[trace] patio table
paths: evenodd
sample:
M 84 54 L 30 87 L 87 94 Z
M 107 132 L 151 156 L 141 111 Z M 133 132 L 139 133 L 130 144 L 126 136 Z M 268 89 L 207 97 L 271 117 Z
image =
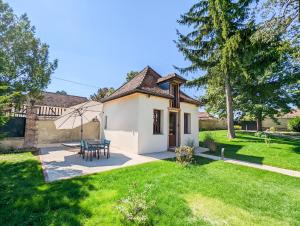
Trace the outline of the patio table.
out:
M 91 141 L 86 141 L 97 150 L 100 151 L 102 149 L 104 149 L 104 155 L 105 153 L 105 149 L 107 144 L 103 141 L 97 140 L 89 140 Z M 107 150 L 108 154 L 107 155 L 107 159 L 109 156 L 109 150 Z
M 80 145 L 81 147 L 80 142 L 71 142 L 69 143 L 62 143 L 63 146 L 74 148 L 76 147 L 80 147 Z

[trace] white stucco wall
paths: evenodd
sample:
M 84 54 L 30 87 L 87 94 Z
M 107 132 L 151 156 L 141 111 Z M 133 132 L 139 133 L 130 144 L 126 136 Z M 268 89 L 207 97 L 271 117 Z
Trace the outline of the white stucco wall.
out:
M 103 112 L 103 119 L 107 116 L 107 129 L 104 128 L 105 124 L 103 120 L 102 124 L 102 134 L 104 135 L 101 137 L 106 139 L 111 140 L 111 146 L 125 151 L 134 153 L 138 153 L 138 118 L 138 114 L 139 94 L 134 94 L 129 96 L 124 97 L 104 103 Z
M 102 138 L 105 138 L 111 140 L 111 146 L 127 152 L 142 154 L 165 151 L 168 149 L 169 121 L 169 99 L 143 94 L 135 94 L 124 97 L 104 103 L 103 114 L 103 120 L 107 115 L 107 129 L 103 128 L 105 125 L 105 120 L 101 123 L 103 134 Z M 184 145 L 190 139 L 194 140 L 196 148 L 199 144 L 198 133 L 199 133 L 198 122 L 198 107 L 194 105 L 186 103 L 181 103 L 180 121 L 181 121 L 180 133 L 181 145 Z M 161 124 L 162 130 L 162 134 L 153 134 L 153 109 L 162 110 L 162 120 Z M 184 113 L 191 113 L 191 134 L 184 134 Z
M 189 139 L 193 140 L 194 142 L 195 147 L 198 147 L 199 145 L 199 140 L 198 136 L 199 132 L 198 115 L 198 108 L 197 106 L 192 104 L 180 102 L 181 112 L 180 116 L 181 120 L 181 126 L 180 130 L 181 134 L 181 145 L 186 145 Z M 184 113 L 188 113 L 191 114 L 191 133 L 189 134 L 184 134 Z
M 155 97 L 157 96 L 151 96 L 140 94 L 139 99 L 139 105 L 138 112 L 139 110 L 138 118 L 139 140 L 139 154 L 151 153 L 156 152 L 166 151 L 168 148 L 168 124 L 169 116 L 168 114 L 169 100 L 165 98 Z M 161 110 L 162 120 L 162 134 L 153 134 L 153 109 Z

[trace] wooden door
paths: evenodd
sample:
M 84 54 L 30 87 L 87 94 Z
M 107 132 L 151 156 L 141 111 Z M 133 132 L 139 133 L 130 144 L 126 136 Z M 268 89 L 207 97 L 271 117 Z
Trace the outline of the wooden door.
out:
M 169 147 L 175 147 L 176 145 L 176 133 L 177 135 L 176 127 L 176 123 L 177 119 L 176 114 L 175 112 L 170 112 L 169 115 Z

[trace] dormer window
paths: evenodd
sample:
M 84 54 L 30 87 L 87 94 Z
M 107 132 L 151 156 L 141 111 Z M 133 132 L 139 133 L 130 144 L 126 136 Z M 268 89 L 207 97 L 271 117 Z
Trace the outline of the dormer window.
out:
M 171 84 L 171 88 L 170 92 L 171 91 L 170 93 L 173 95 L 173 99 L 171 101 L 171 106 L 169 107 L 176 108 L 180 108 L 180 103 L 179 99 L 180 101 L 179 94 L 179 84 Z
M 169 86 L 169 92 L 173 97 L 170 101 L 170 107 L 173 108 L 180 108 L 180 85 L 186 82 L 186 80 L 182 77 L 178 75 L 175 73 L 171 74 L 170 74 L 164 77 L 159 78 L 157 81 L 157 83 L 161 88 Z

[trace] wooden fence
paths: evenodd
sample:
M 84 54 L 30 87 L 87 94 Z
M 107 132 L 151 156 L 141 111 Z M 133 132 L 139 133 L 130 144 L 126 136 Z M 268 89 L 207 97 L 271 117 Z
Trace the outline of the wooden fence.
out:
M 35 106 L 37 115 L 39 116 L 48 117 L 57 117 L 63 114 L 67 109 L 67 108 L 58 107 L 46 106 Z M 25 105 L 18 109 L 12 108 L 6 111 L 5 110 L 5 114 L 8 116 L 15 117 L 26 117 L 27 111 L 27 106 Z

